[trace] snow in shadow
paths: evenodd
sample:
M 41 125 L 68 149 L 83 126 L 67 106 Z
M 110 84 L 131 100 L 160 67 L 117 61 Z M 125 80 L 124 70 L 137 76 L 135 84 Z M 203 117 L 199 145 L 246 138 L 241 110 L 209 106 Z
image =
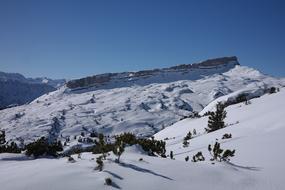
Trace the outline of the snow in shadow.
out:
M 170 180 L 174 180 L 173 179 L 166 176 L 162 175 L 150 170 L 136 166 L 136 165 L 124 163 L 119 163 L 119 165 L 125 167 L 130 168 L 136 171 L 147 173 L 157 176 Z
M 122 188 L 115 183 L 116 182 L 111 182 L 113 183 L 109 186 L 111 186 L 117 189 L 121 189 Z
M 34 160 L 34 158 L 30 157 L 25 156 L 27 155 L 19 154 L 11 154 L 9 153 L 5 154 L 5 153 L 1 155 L 0 160 L 1 161 L 25 161 Z
M 125 179 L 123 177 L 119 176 L 119 175 L 107 170 L 105 170 L 103 171 L 111 175 L 115 178 L 122 180 Z
M 231 163 L 232 162 L 224 162 L 227 164 L 234 167 L 234 168 L 238 168 L 243 169 L 254 171 L 259 171 L 263 169 L 260 167 L 255 167 L 247 166 L 243 166 Z

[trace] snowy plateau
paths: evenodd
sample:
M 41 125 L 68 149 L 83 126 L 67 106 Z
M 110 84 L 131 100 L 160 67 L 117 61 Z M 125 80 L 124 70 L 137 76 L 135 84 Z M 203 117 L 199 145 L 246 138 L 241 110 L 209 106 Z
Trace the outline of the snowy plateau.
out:
M 6 131 L 6 140 L 16 142 L 20 145 L 29 143 L 43 136 L 63 141 L 69 137 L 71 141 L 64 148 L 65 152 L 75 146 L 88 147 L 88 143 L 79 142 L 73 138 L 83 133 L 88 134 L 94 131 L 110 136 L 126 132 L 130 132 L 141 138 L 153 138 L 166 141 L 166 154 L 173 152 L 174 159 L 149 156 L 138 146 L 134 145 L 126 148 L 119 163 L 114 162 L 115 157 L 112 152 L 105 161 L 103 171 L 94 170 L 98 155 L 90 153 L 82 153 L 81 157 L 73 156 L 75 163 L 68 162 L 66 157 L 55 159 L 46 158 L 34 159 L 23 154 L 16 154 L 4 153 L 0 154 L 0 190 L 56 190 L 67 189 L 71 190 L 112 189 L 142 190 L 175 189 L 191 189 L 240 190 L 245 189 L 268 190 L 281 190 L 285 188 L 284 174 L 285 168 L 284 162 L 285 106 L 285 79 L 268 76 L 252 68 L 240 65 L 236 57 L 208 60 L 200 63 L 146 71 L 111 74 L 105 74 L 80 80 L 71 81 L 57 90 L 44 95 L 25 105 L 5 109 L 0 111 L 0 129 Z M 230 105 L 226 108 L 227 114 L 225 121 L 227 127 L 210 133 L 205 133 L 209 116 L 202 116 L 209 111 L 214 111 L 217 102 L 231 102 L 243 93 L 250 100 L 250 104 L 239 103 Z M 211 156 L 208 151 L 208 144 L 213 144 L 218 140 L 221 144 L 221 148 L 236 149 L 235 155 L 230 162 L 222 162 L 210 161 Z M 189 147 L 183 147 L 183 139 L 189 131 L 196 129 L 196 134 L 189 141 Z M 191 162 L 192 157 L 198 152 L 203 152 L 205 160 L 197 163 Z M 266 91 L 272 87 L 280 89 L 280 91 L 270 94 Z M 112 178 L 112 186 L 105 185 L 105 178 Z M 221 139 L 225 133 L 233 134 L 231 139 Z M 189 161 L 184 161 L 187 156 L 191 157 Z M 198 114 L 203 117 L 193 117 Z

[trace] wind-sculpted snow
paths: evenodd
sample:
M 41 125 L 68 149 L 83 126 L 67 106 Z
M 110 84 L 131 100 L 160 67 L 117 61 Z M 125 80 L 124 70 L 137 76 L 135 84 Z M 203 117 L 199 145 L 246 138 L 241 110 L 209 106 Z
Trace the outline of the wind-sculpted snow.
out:
M 65 87 L 60 88 L 58 90 L 42 96 L 29 104 L 0 111 L 0 128 L 5 129 L 8 139 L 17 139 L 26 143 L 43 136 L 47 136 L 53 139 L 56 137 L 63 139 L 77 135 L 83 132 L 87 133 L 93 131 L 112 135 L 125 132 L 131 132 L 139 136 L 150 136 L 185 117 L 190 115 L 194 111 L 198 112 L 218 97 L 236 92 L 245 90 L 250 94 L 259 91 L 261 96 L 266 88 L 285 85 L 284 80 L 270 77 L 250 68 L 237 65 L 235 66 L 230 64 L 222 74 L 218 68 L 218 73 L 214 74 L 217 68 L 213 67 L 209 75 L 201 76 L 200 70 L 197 70 L 199 77 L 196 81 L 192 79 L 193 72 L 187 81 L 187 76 L 180 73 L 170 73 L 166 78 L 176 79 L 172 82 L 165 82 L 163 77 L 158 74 L 152 77 L 159 78 L 161 82 L 150 82 L 151 78 L 140 78 L 142 86 L 138 83 L 134 85 L 117 84 L 115 83 L 109 84 L 108 88 L 92 87 L 75 91 Z M 58 121 L 55 128 L 55 121 Z M 73 141 L 74 138 L 69 138 Z

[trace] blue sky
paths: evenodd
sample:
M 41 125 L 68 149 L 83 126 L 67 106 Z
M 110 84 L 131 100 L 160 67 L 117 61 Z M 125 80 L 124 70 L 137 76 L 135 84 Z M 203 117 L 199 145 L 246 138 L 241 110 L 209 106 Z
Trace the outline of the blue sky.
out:
M 30 77 L 45 76 L 56 78 L 76 78 L 99 73 L 137 70 L 173 66 L 171 65 L 191 63 L 210 58 L 237 55 L 241 64 L 256 68 L 265 73 L 276 76 L 285 76 L 285 1 L 281 0 L 156 0 L 47 0 L 18 0 L 0 0 L 0 71 L 13 72 L 18 72 Z

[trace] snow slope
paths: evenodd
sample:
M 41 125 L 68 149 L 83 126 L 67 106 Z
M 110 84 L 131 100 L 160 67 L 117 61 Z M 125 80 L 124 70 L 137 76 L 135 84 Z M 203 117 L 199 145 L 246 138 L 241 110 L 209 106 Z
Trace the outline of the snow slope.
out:
M 283 162 L 284 158 L 283 146 L 285 142 L 284 138 L 285 130 L 285 120 L 284 116 L 285 110 L 285 104 L 284 100 L 285 94 L 285 89 L 282 89 L 281 92 L 270 95 L 265 95 L 260 98 L 253 99 L 251 105 L 245 105 L 241 103 L 226 108 L 227 114 L 226 122 L 229 126 L 223 129 L 213 132 L 209 134 L 205 134 L 204 130 L 207 126 L 208 117 L 204 117 L 197 119 L 188 119 L 178 122 L 154 135 L 156 139 L 161 139 L 170 138 L 167 141 L 167 151 L 174 150 L 174 157 L 178 160 L 183 160 L 187 156 L 191 157 L 199 151 L 202 151 L 205 157 L 209 159 L 209 154 L 207 150 L 208 144 L 214 144 L 217 138 L 221 144 L 222 148 L 236 149 L 236 155 L 231 161 L 238 166 L 232 168 L 238 171 L 242 171 L 248 173 L 254 173 L 254 179 L 250 180 L 249 183 L 258 183 L 258 188 L 251 189 L 284 189 L 284 176 L 285 166 Z M 189 131 L 193 131 L 194 128 L 198 132 L 197 136 L 190 140 L 190 147 L 183 148 L 182 143 L 183 139 Z M 232 133 L 233 139 L 220 140 L 225 133 Z
M 285 185 L 284 178 L 285 166 L 283 162 L 284 154 L 283 150 L 285 129 L 285 120 L 284 116 L 285 110 L 285 88 L 278 93 L 264 96 L 252 100 L 252 104 L 248 105 L 240 104 L 233 105 L 226 108 L 228 115 L 226 121 L 230 126 L 209 134 L 204 134 L 204 129 L 207 125 L 207 117 L 196 119 L 187 119 L 180 121 L 156 134 L 154 138 L 161 139 L 170 138 L 166 141 L 168 151 L 173 150 L 175 160 L 147 156 L 135 146 L 127 148 L 121 159 L 122 164 L 114 163 L 114 155 L 108 156 L 103 172 L 95 171 L 96 161 L 91 159 L 97 156 L 85 152 L 80 160 L 75 154 L 76 163 L 68 163 L 67 158 L 31 160 L 22 155 L 6 154 L 0 154 L 0 183 L 1 189 L 10 190 L 57 190 L 66 189 L 73 190 L 82 189 L 86 190 L 97 189 L 153 190 L 162 189 L 168 190 L 173 189 L 186 190 L 190 189 L 237 190 L 283 190 Z M 236 149 L 236 156 L 231 160 L 231 164 L 219 163 L 211 164 L 207 150 L 208 143 L 214 143 L 216 138 L 220 140 L 222 148 Z M 188 131 L 195 128 L 199 134 L 191 140 L 188 148 L 182 148 L 182 139 Z M 197 151 L 202 151 L 207 161 L 197 163 L 185 162 L 184 158 L 188 156 L 192 157 Z M 114 183 L 112 187 L 104 185 L 105 177 L 110 177 Z M 223 133 L 232 133 L 233 139 L 221 140 Z M 138 160 L 143 157 L 143 161 Z
M 79 135 L 82 131 L 88 133 L 94 130 L 106 134 L 116 134 L 124 132 L 131 132 L 137 135 L 146 136 L 150 136 L 164 128 L 178 121 L 182 118 L 190 115 L 194 111 L 200 111 L 207 105 L 218 97 L 238 91 L 242 91 L 246 90 L 249 94 L 258 92 L 262 95 L 265 88 L 273 86 L 285 86 L 285 80 L 271 77 L 263 74 L 251 68 L 240 66 L 235 62 L 230 62 L 225 64 L 207 66 L 201 65 L 193 67 L 181 66 L 170 69 L 164 69 L 159 72 L 155 70 L 153 75 L 136 77 L 135 83 L 125 83 L 125 79 L 121 79 L 122 85 L 116 78 L 106 84 L 77 89 L 72 89 L 65 87 L 59 89 L 46 95 L 40 97 L 29 104 L 0 111 L 0 129 L 5 129 L 8 139 L 29 142 L 42 136 L 47 136 L 63 140 L 70 136 Z M 168 77 L 173 82 L 165 81 Z

